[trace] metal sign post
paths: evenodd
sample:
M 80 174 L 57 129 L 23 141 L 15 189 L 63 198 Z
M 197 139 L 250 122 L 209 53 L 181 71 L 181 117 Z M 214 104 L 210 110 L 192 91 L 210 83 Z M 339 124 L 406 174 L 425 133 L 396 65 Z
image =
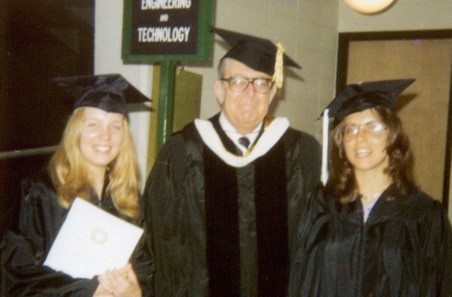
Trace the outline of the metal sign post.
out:
M 159 85 L 157 137 L 156 143 L 158 150 L 172 132 L 174 95 L 175 66 L 177 62 L 186 61 L 206 61 L 211 59 L 212 51 L 212 35 L 210 31 L 213 15 L 213 0 L 151 1 L 141 1 L 125 0 L 124 9 L 124 21 L 122 51 L 122 59 L 127 62 L 160 62 L 161 66 L 160 85 Z
M 156 143 L 156 147 L 157 149 L 161 147 L 167 138 L 173 131 L 173 118 L 174 96 L 175 72 L 175 61 L 166 60 L 161 62 L 160 83 L 159 93 L 158 114 L 157 136 Z

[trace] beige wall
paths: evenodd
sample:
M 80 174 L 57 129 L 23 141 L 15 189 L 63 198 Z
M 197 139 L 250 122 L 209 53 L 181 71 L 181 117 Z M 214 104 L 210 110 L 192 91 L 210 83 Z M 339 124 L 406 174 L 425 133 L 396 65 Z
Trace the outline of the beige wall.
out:
M 448 29 L 452 28 L 452 19 L 451 15 L 452 9 L 452 0 L 395 0 L 395 3 L 388 10 L 383 13 L 372 15 L 366 15 L 356 12 L 349 7 L 341 0 L 339 3 L 339 19 L 338 26 L 339 32 L 372 31 L 394 31 L 417 30 L 444 29 Z
M 121 45 L 123 0 L 96 0 L 95 19 L 95 62 L 94 68 L 96 74 L 107 73 L 120 73 L 143 93 L 150 97 L 151 73 L 149 65 L 125 65 L 121 58 Z M 132 132 L 137 153 L 141 176 L 144 177 L 147 175 L 146 161 L 147 155 L 149 118 L 150 114 L 147 112 L 135 112 L 130 115 L 130 125 Z
M 294 71 L 298 78 L 287 78 L 284 92 L 278 93 L 279 101 L 275 115 L 283 115 L 288 117 L 294 127 L 310 132 L 320 139 L 320 126 L 316 118 L 334 94 L 337 33 L 338 0 L 217 0 L 216 8 L 215 26 L 268 38 L 284 44 L 287 53 L 301 65 L 303 69 Z M 125 65 L 121 59 L 121 39 L 123 0 L 96 0 L 95 57 L 95 73 L 117 72 L 122 74 L 144 93 L 151 96 L 152 65 Z M 186 64 L 186 69 L 203 75 L 203 85 L 201 103 L 201 118 L 208 118 L 219 110 L 213 91 L 213 83 L 217 76 L 216 65 L 226 50 L 215 41 L 213 61 L 196 64 Z M 131 114 L 131 125 L 138 154 L 142 177 L 146 176 L 148 171 L 145 167 L 147 151 L 148 125 L 149 117 L 142 113 Z
M 451 15 L 452 9 L 452 0 L 396 0 L 395 4 L 383 13 L 372 15 L 365 15 L 354 11 L 346 5 L 344 1 L 339 1 L 339 13 L 338 28 L 339 32 L 353 32 L 376 31 L 398 31 L 421 30 L 452 29 L 452 19 Z M 449 184 L 449 216 L 452 221 L 452 180 Z M 452 175 L 452 165 L 451 167 L 451 177 Z
M 286 79 L 284 91 L 278 93 L 279 102 L 275 114 L 281 116 L 287 116 L 294 127 L 307 131 L 320 137 L 319 122 L 316 120 L 322 109 L 334 93 L 337 32 L 338 0 L 266 0 L 218 0 L 216 7 L 216 18 L 215 26 L 271 39 L 275 42 L 280 42 L 286 47 L 286 53 L 302 66 L 302 70 L 293 71 L 299 78 L 290 77 Z M 217 76 L 216 69 L 219 60 L 227 50 L 215 41 L 213 63 L 208 67 L 187 67 L 192 71 L 203 74 L 203 86 L 201 110 L 201 117 L 208 118 L 219 110 L 213 91 L 213 83 Z
M 279 105 L 276 114 L 288 116 L 293 126 L 311 133 L 320 139 L 320 123 L 315 119 L 331 99 L 334 93 L 335 80 L 337 32 L 374 31 L 423 30 L 452 28 L 452 19 L 450 15 L 452 8 L 452 0 L 398 0 L 390 10 L 378 15 L 362 15 L 352 10 L 341 0 L 216 0 L 215 26 L 270 38 L 275 41 L 281 41 L 285 46 L 288 54 L 304 68 L 296 72 L 301 78 L 297 80 L 292 78 L 287 79 L 285 89 Z M 96 0 L 96 18 L 95 69 L 96 73 L 116 72 L 122 74 L 146 94 L 151 95 L 151 65 L 124 65 L 120 56 L 123 0 Z M 213 61 L 197 67 L 187 66 L 187 69 L 203 75 L 203 88 L 201 102 L 201 117 L 206 118 L 219 110 L 213 95 L 212 87 L 216 74 L 215 68 L 221 56 L 225 53 L 225 49 L 215 43 Z M 142 175 L 146 176 L 147 170 L 144 166 L 147 154 L 147 130 L 149 118 L 146 113 L 131 114 L 134 138 L 137 148 Z

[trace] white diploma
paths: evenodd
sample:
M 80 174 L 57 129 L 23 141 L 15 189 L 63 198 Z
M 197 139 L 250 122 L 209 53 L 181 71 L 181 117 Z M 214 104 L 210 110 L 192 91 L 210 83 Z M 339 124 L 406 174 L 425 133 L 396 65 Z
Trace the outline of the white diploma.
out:
M 143 232 L 143 229 L 121 219 L 80 198 L 76 198 L 73 203 L 44 263 L 44 265 L 65 273 L 77 278 L 91 278 L 96 275 L 104 273 L 107 269 L 120 268 L 127 264 L 131 255 Z

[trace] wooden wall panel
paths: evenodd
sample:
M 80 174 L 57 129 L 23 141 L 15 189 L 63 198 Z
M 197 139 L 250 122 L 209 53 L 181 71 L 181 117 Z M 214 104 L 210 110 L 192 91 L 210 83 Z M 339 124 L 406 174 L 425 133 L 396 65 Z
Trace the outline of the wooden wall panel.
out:
M 446 151 L 451 74 L 452 39 L 412 39 L 410 40 L 379 40 L 351 41 L 349 45 L 347 73 L 347 83 L 384 79 L 415 78 L 416 80 L 403 94 L 397 101 L 397 111 L 402 120 L 404 128 L 410 139 L 415 158 L 414 174 L 418 185 L 426 192 L 436 199 L 441 200 L 443 196 L 444 177 L 446 166 Z

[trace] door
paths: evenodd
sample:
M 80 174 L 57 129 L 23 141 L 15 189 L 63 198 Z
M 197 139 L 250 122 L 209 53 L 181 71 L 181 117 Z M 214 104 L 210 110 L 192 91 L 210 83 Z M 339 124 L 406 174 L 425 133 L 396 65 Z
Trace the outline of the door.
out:
M 376 33 L 341 34 L 338 74 L 338 88 L 342 89 L 345 84 L 363 81 L 406 78 L 416 78 L 415 82 L 407 88 L 397 101 L 396 109 L 402 121 L 403 127 L 409 137 L 414 156 L 414 175 L 418 186 L 431 196 L 447 205 L 449 192 L 451 152 L 450 143 L 450 108 L 451 84 L 452 30 L 441 31 Z

